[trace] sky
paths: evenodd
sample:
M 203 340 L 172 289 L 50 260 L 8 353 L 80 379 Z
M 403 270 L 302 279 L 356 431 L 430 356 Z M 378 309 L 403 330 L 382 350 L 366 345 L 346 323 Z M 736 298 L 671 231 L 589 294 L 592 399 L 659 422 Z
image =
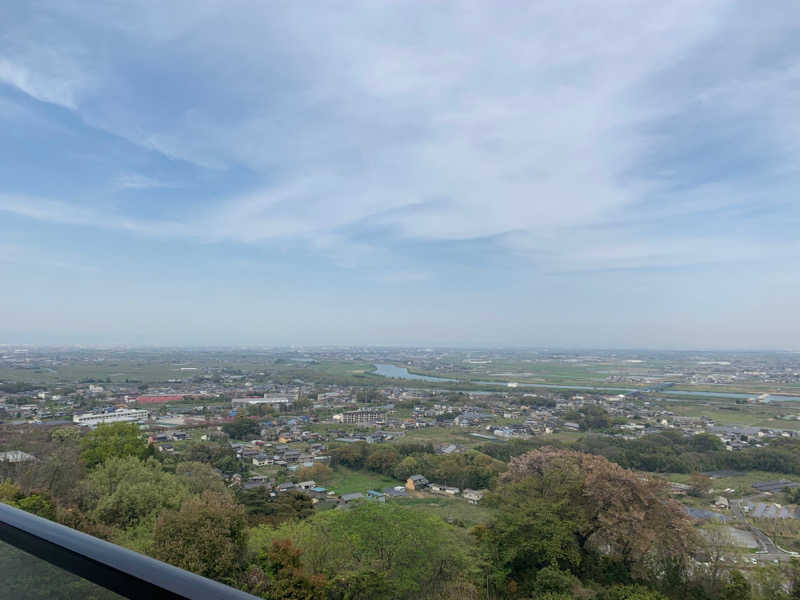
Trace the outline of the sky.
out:
M 398 345 L 800 350 L 800 4 L 795 0 L 756 3 L 746 0 L 470 2 L 120 1 L 24 0 L 0 5 L 0 343 L 175 345 Z

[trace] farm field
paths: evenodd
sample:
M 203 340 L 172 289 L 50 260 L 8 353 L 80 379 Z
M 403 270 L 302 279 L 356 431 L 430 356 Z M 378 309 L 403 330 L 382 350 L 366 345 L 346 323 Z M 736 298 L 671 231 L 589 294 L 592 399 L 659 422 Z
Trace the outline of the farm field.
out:
M 729 488 L 736 490 L 733 495 L 741 497 L 755 494 L 758 492 L 751 487 L 753 483 L 765 481 L 771 481 L 783 479 L 790 481 L 800 482 L 800 475 L 757 471 L 747 471 L 738 475 L 722 477 L 713 477 L 712 482 L 713 490 L 723 490 Z M 669 481 L 681 483 L 688 483 L 691 476 L 690 474 L 677 473 L 662 473 L 657 475 Z M 776 495 L 775 502 L 781 502 L 783 499 Z

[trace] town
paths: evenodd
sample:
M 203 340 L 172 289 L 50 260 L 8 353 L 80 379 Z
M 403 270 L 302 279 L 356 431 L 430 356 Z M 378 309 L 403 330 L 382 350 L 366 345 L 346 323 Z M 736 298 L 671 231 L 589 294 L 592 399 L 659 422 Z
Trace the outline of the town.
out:
M 800 437 L 800 398 L 795 397 L 800 359 L 788 355 L 767 356 L 611 355 L 554 354 L 540 351 L 490 352 L 366 349 L 244 352 L 212 351 L 162 352 L 8 348 L 0 359 L 5 382 L 0 385 L 0 466 L 9 474 L 22 463 L 40 461 L 35 442 L 18 433 L 76 427 L 83 432 L 114 423 L 135 424 L 153 453 L 166 465 L 203 457 L 253 514 L 285 498 L 303 498 L 311 510 L 346 509 L 363 502 L 394 503 L 434 512 L 449 521 L 476 525 L 487 515 L 481 499 L 494 487 L 508 459 L 533 447 L 570 447 L 614 458 L 627 451 L 629 466 L 667 480 L 672 495 L 697 523 L 725 524 L 732 560 L 754 565 L 790 560 L 800 549 L 800 520 L 797 506 L 800 471 L 788 464 L 770 467 L 768 458 Z M 580 369 L 572 387 L 563 366 Z M 645 448 L 657 442 L 662 447 L 654 451 Z

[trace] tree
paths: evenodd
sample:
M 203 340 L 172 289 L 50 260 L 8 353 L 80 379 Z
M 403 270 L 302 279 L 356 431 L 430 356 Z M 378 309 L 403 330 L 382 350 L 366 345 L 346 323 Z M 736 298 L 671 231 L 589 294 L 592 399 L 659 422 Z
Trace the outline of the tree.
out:
M 246 521 L 243 508 L 224 495 L 212 492 L 205 492 L 200 496 L 192 496 L 183 501 L 178 511 L 168 511 L 161 515 L 156 524 L 152 554 L 157 558 L 207 577 L 231 583 L 240 571 L 244 557 Z
M 371 452 L 366 462 L 366 467 L 370 470 L 386 474 L 390 474 L 400 459 L 397 452 L 390 447 L 383 447 Z
M 542 448 L 512 459 L 508 471 L 501 476 L 502 486 L 488 501 L 497 505 L 500 511 L 497 523 L 490 530 L 487 538 L 494 549 L 497 568 L 508 571 L 510 576 L 531 583 L 534 569 L 541 567 L 541 559 L 532 561 L 497 544 L 538 544 L 528 538 L 538 529 L 546 532 L 546 546 L 536 550 L 563 567 L 574 571 L 578 563 L 590 558 L 593 564 L 620 564 L 619 572 L 635 579 L 647 579 L 664 572 L 664 561 L 685 561 L 694 546 L 694 536 L 688 520 L 681 506 L 666 497 L 666 482 L 624 469 L 602 457 L 551 448 Z M 580 550 L 580 561 L 575 559 L 575 546 Z
M 274 528 L 284 521 L 307 518 L 313 514 L 314 508 L 312 500 L 307 494 L 294 490 L 279 494 L 273 497 L 268 494 L 264 488 L 257 488 L 250 490 L 240 490 L 237 495 L 239 502 L 243 504 L 251 524 L 270 523 Z
M 144 458 L 154 453 L 142 437 L 138 425 L 130 423 L 114 423 L 110 424 L 101 424 L 81 439 L 81 458 L 88 469 L 93 469 L 108 459 L 114 457 L 125 457 L 130 456 L 138 458 Z
M 705 525 L 702 531 L 704 561 L 706 565 L 707 578 L 704 584 L 712 598 L 718 596 L 723 586 L 727 567 L 727 562 L 731 559 L 731 555 L 740 553 L 730 532 L 730 527 L 722 523 L 711 522 Z
M 332 469 L 327 465 L 320 463 L 316 463 L 311 466 L 302 468 L 296 471 L 296 476 L 298 481 L 305 481 L 312 480 L 319 483 L 325 483 L 331 480 L 334 474 Z
M 709 493 L 712 487 L 712 482 L 711 477 L 698 473 L 693 473 L 688 480 L 688 484 L 690 487 L 689 494 L 696 497 L 704 497 Z
M 51 498 L 45 493 L 34 494 L 21 498 L 16 502 L 16 506 L 21 509 L 49 520 L 54 520 L 56 516 L 56 510 Z
M 383 580 L 375 584 L 381 590 L 388 590 L 386 598 L 442 598 L 451 587 L 461 585 L 461 598 L 475 593 L 474 581 L 480 564 L 478 559 L 471 551 L 466 532 L 449 525 L 439 518 L 416 510 L 390 504 L 364 503 L 351 509 L 321 512 L 306 520 L 283 523 L 276 531 L 264 525 L 252 531 L 253 547 L 267 550 L 275 540 L 290 539 L 293 546 L 302 550 L 302 563 L 310 574 L 325 576 L 329 581 L 330 594 L 335 598 L 364 597 L 373 573 L 383 573 Z M 362 595 L 347 596 L 348 590 Z
M 20 487 L 11 481 L 9 480 L 0 481 L 0 502 L 4 502 L 10 504 L 15 502 L 24 495 Z
M 595 405 L 586 405 L 581 410 L 581 416 L 579 421 L 583 430 L 597 430 L 601 431 L 609 429 L 612 423 L 611 419 L 607 411 L 602 407 Z
M 81 505 L 92 517 L 102 523 L 124 529 L 135 527 L 149 517 L 166 508 L 177 508 L 189 493 L 185 484 L 175 475 L 164 471 L 162 465 L 153 458 L 143 461 L 131 456 L 109 458 L 88 475 L 83 483 Z
M 420 473 L 422 466 L 421 460 L 413 456 L 408 456 L 398 463 L 393 472 L 396 479 L 405 480 L 412 475 Z
M 536 575 L 535 587 L 539 595 L 546 594 L 567 594 L 579 585 L 577 578 L 568 572 L 563 571 L 552 565 L 542 568 Z
M 260 432 L 260 427 L 257 421 L 248 418 L 243 416 L 239 416 L 233 421 L 222 426 L 223 431 L 231 438 L 241 440 L 249 436 L 257 436 Z
M 199 494 L 205 491 L 211 491 L 225 494 L 229 493 L 224 481 L 219 473 L 210 465 L 202 462 L 192 461 L 180 462 L 176 465 L 176 474 L 178 478 L 187 488 L 190 494 Z
M 187 461 L 205 462 L 215 467 L 228 474 L 233 473 L 246 472 L 247 467 L 240 461 L 236 457 L 234 450 L 226 443 L 222 443 L 210 441 L 191 443 L 185 451 L 184 456 Z
M 725 446 L 718 436 L 707 433 L 700 433 L 689 438 L 688 443 L 689 450 L 693 452 L 706 453 L 725 450 Z
M 561 499 L 536 497 L 535 484 L 530 479 L 505 486 L 499 494 L 487 497 L 487 503 L 498 508 L 497 518 L 488 526 L 474 530 L 479 539 L 486 547 L 493 566 L 491 577 L 495 588 L 529 595 L 539 589 L 537 578 L 540 570 L 550 567 L 568 572 L 579 572 L 582 560 L 581 538 L 579 533 L 584 526 L 584 516 L 571 504 L 567 494 Z
M 359 443 L 347 444 L 335 448 L 331 450 L 331 463 L 334 465 L 341 464 L 355 469 L 359 469 L 363 467 L 369 452 L 365 442 L 357 442 Z
M 245 580 L 247 590 L 251 593 L 258 594 L 265 598 L 281 600 L 322 600 L 326 598 L 325 589 L 325 577 L 318 575 L 309 575 L 301 562 L 302 551 L 294 546 L 290 540 L 274 540 L 269 548 L 260 552 L 257 560 L 258 564 L 251 566 L 247 573 Z
M 50 520 L 54 520 L 56 515 L 55 506 L 51 499 L 47 493 L 37 493 L 26 496 L 18 485 L 6 480 L 7 481 L 0 481 L 0 502 L 2 502 Z
M 81 438 L 81 433 L 79 427 L 69 426 L 60 427 L 51 431 L 51 439 L 56 442 L 77 441 Z
M 728 580 L 720 596 L 720 600 L 748 600 L 751 596 L 751 588 L 750 584 L 743 574 L 738 570 L 732 570 L 729 575 Z
M 793 570 L 790 564 L 789 573 L 789 584 L 790 594 L 784 588 L 787 577 L 781 566 L 773 564 L 763 564 L 755 567 L 750 571 L 750 578 L 753 583 L 753 588 L 758 591 L 754 596 L 760 600 L 787 600 L 800 598 L 800 589 L 792 585 L 793 581 L 797 581 L 792 575 Z
M 664 596 L 657 592 L 640 585 L 617 585 L 606 589 L 599 595 L 598 600 L 667 600 Z

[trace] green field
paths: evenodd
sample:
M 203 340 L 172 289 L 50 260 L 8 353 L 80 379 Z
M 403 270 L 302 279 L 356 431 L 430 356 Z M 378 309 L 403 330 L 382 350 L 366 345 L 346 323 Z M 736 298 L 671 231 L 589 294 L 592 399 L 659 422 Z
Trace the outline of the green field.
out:
M 431 443 L 435 445 L 439 444 L 452 443 L 462 446 L 473 447 L 484 443 L 488 440 L 482 440 L 469 435 L 472 432 L 486 433 L 487 432 L 469 428 L 447 427 L 432 427 L 421 429 L 408 431 L 406 435 L 397 439 L 398 443 Z M 501 439 L 497 443 L 504 443 Z
M 695 402 L 691 400 L 682 400 L 674 402 L 662 403 L 664 407 L 677 415 L 691 417 L 709 417 L 719 424 L 741 425 L 783 429 L 800 429 L 800 422 L 786 419 L 777 419 L 778 415 L 792 415 L 797 414 L 800 408 L 755 404 L 745 404 L 737 405 L 731 402 Z
M 336 466 L 334 470 L 333 478 L 324 485 L 338 494 L 345 494 L 358 492 L 365 493 L 369 490 L 375 490 L 380 491 L 385 488 L 404 484 L 404 483 L 380 474 L 363 471 L 357 471 L 341 466 Z
M 474 505 L 459 497 L 426 496 L 421 498 L 400 498 L 392 499 L 391 502 L 407 506 L 436 515 L 447 521 L 458 521 L 469 527 L 490 521 L 494 514 L 495 510 L 479 505 Z
M 720 491 L 727 488 L 735 489 L 734 495 L 739 496 L 746 496 L 759 493 L 751 487 L 753 483 L 764 481 L 771 481 L 783 479 L 791 481 L 800 482 L 800 476 L 793 474 L 786 474 L 756 471 L 749 471 L 737 476 L 716 478 L 712 479 L 712 486 L 715 491 Z M 690 477 L 690 474 L 674 473 L 663 473 L 657 475 L 669 481 L 683 483 L 687 483 Z

